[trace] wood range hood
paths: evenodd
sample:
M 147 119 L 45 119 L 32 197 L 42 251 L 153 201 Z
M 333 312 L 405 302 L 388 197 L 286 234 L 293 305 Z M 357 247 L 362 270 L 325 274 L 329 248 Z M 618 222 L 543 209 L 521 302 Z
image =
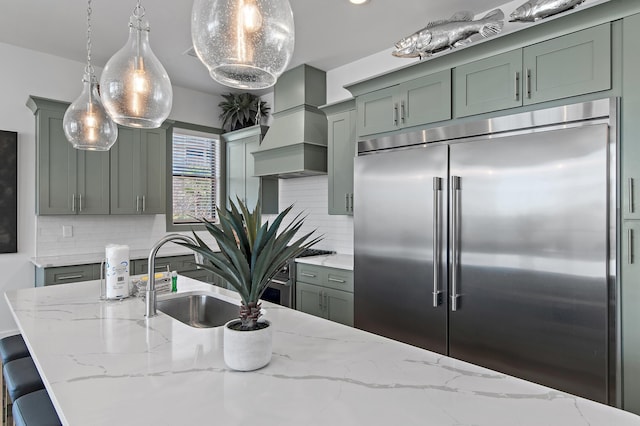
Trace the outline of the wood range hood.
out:
M 264 177 L 292 178 L 327 174 L 327 117 L 318 107 L 326 103 L 326 79 L 325 72 L 304 64 L 282 74 L 274 87 L 274 106 L 273 121 L 258 150 L 253 152 L 255 176 Z

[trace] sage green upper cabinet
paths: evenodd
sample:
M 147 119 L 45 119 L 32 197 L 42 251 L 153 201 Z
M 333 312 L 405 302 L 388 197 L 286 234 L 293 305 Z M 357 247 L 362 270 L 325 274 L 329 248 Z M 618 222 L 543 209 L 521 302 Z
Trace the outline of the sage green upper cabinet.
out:
M 136 129 L 119 126 L 119 133 L 117 142 L 111 149 L 111 214 L 161 214 L 165 212 L 166 151 L 166 129 L 162 127 L 157 129 Z
M 454 69 L 454 109 L 456 117 L 461 117 L 585 94 L 611 89 L 611 25 L 607 23 L 543 42 L 459 66 Z
M 38 215 L 109 214 L 109 152 L 75 150 L 64 135 L 62 119 L 69 104 L 37 97 L 30 97 L 26 105 L 34 112 L 36 120 L 37 160 L 37 187 L 36 210 Z
M 328 213 L 335 215 L 353 215 L 354 160 L 356 147 L 356 116 L 355 103 L 353 99 L 322 108 L 327 115 L 328 127 Z
M 640 86 L 637 81 L 640 74 L 640 15 L 634 15 L 624 19 L 623 24 L 623 68 L 622 72 L 623 80 L 623 94 L 621 102 L 621 120 L 623 124 L 621 128 L 621 153 L 620 160 L 622 165 L 620 186 L 621 204 L 621 211 L 623 219 L 640 219 Z M 640 397 L 636 405 L 636 412 L 640 413 Z M 640 381 L 640 365 L 638 371 Z
M 512 51 L 501 54 L 460 66 L 454 69 L 454 99 L 455 115 L 459 117 L 472 115 L 492 111 L 522 106 L 521 88 L 522 62 L 522 49 Z
M 266 214 L 278 214 L 278 178 L 262 178 L 254 176 L 254 157 L 252 153 L 257 150 L 268 128 L 258 125 L 223 134 L 222 138 L 226 141 L 226 149 L 227 205 L 231 199 L 236 203 L 236 197 L 240 198 L 251 210 L 255 206 L 260 192 L 262 201 L 262 212 Z
M 386 132 L 406 127 L 415 126 L 450 119 L 451 115 L 451 73 L 449 69 L 405 82 L 398 85 L 365 94 L 357 97 L 356 103 L 357 115 L 357 133 L 359 137 Z

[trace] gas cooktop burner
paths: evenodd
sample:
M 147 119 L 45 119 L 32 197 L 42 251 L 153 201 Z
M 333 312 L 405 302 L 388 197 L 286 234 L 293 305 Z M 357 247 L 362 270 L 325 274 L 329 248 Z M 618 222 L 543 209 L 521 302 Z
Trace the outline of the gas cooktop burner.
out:
M 296 257 L 306 257 L 311 256 L 324 255 L 335 254 L 335 251 L 326 250 L 314 249 L 307 249 L 299 255 Z

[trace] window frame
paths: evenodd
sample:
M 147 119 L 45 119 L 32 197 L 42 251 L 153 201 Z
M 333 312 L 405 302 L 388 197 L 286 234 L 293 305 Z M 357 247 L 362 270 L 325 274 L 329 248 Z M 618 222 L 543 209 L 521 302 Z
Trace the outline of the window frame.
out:
M 219 174 L 217 195 L 218 201 L 226 199 L 226 144 L 224 140 L 221 136 L 224 132 L 222 129 L 178 121 L 174 121 L 172 125 L 167 129 L 166 174 L 166 231 L 176 231 L 181 232 L 198 231 L 202 231 L 206 229 L 204 225 L 191 223 L 179 224 L 173 223 L 173 138 L 174 130 L 180 130 L 205 133 L 216 135 L 219 141 L 219 157 L 218 162 L 220 166 L 218 173 Z

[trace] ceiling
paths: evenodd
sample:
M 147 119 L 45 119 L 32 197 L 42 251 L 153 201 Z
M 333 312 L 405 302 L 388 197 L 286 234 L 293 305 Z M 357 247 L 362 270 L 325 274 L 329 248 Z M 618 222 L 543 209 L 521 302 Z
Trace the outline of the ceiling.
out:
M 389 48 L 399 39 L 423 27 L 430 21 L 443 19 L 460 10 L 468 10 L 477 13 L 505 4 L 505 0 L 371 0 L 363 6 L 352 5 L 346 0 L 290 0 L 294 15 L 296 36 L 294 54 L 290 68 L 305 63 L 326 71 Z M 0 4 L 0 42 L 38 51 L 82 62 L 86 61 L 86 0 L 3 0 Z M 142 2 L 151 26 L 150 44 L 153 50 L 167 70 L 174 85 L 213 94 L 228 93 L 231 89 L 217 84 L 210 78 L 206 69 L 197 58 L 184 54 L 191 47 L 190 26 L 191 2 L 182 0 L 158 0 Z M 102 67 L 111 56 L 123 46 L 128 36 L 128 19 L 136 3 L 134 0 L 93 0 L 92 5 L 92 61 L 95 66 Z

